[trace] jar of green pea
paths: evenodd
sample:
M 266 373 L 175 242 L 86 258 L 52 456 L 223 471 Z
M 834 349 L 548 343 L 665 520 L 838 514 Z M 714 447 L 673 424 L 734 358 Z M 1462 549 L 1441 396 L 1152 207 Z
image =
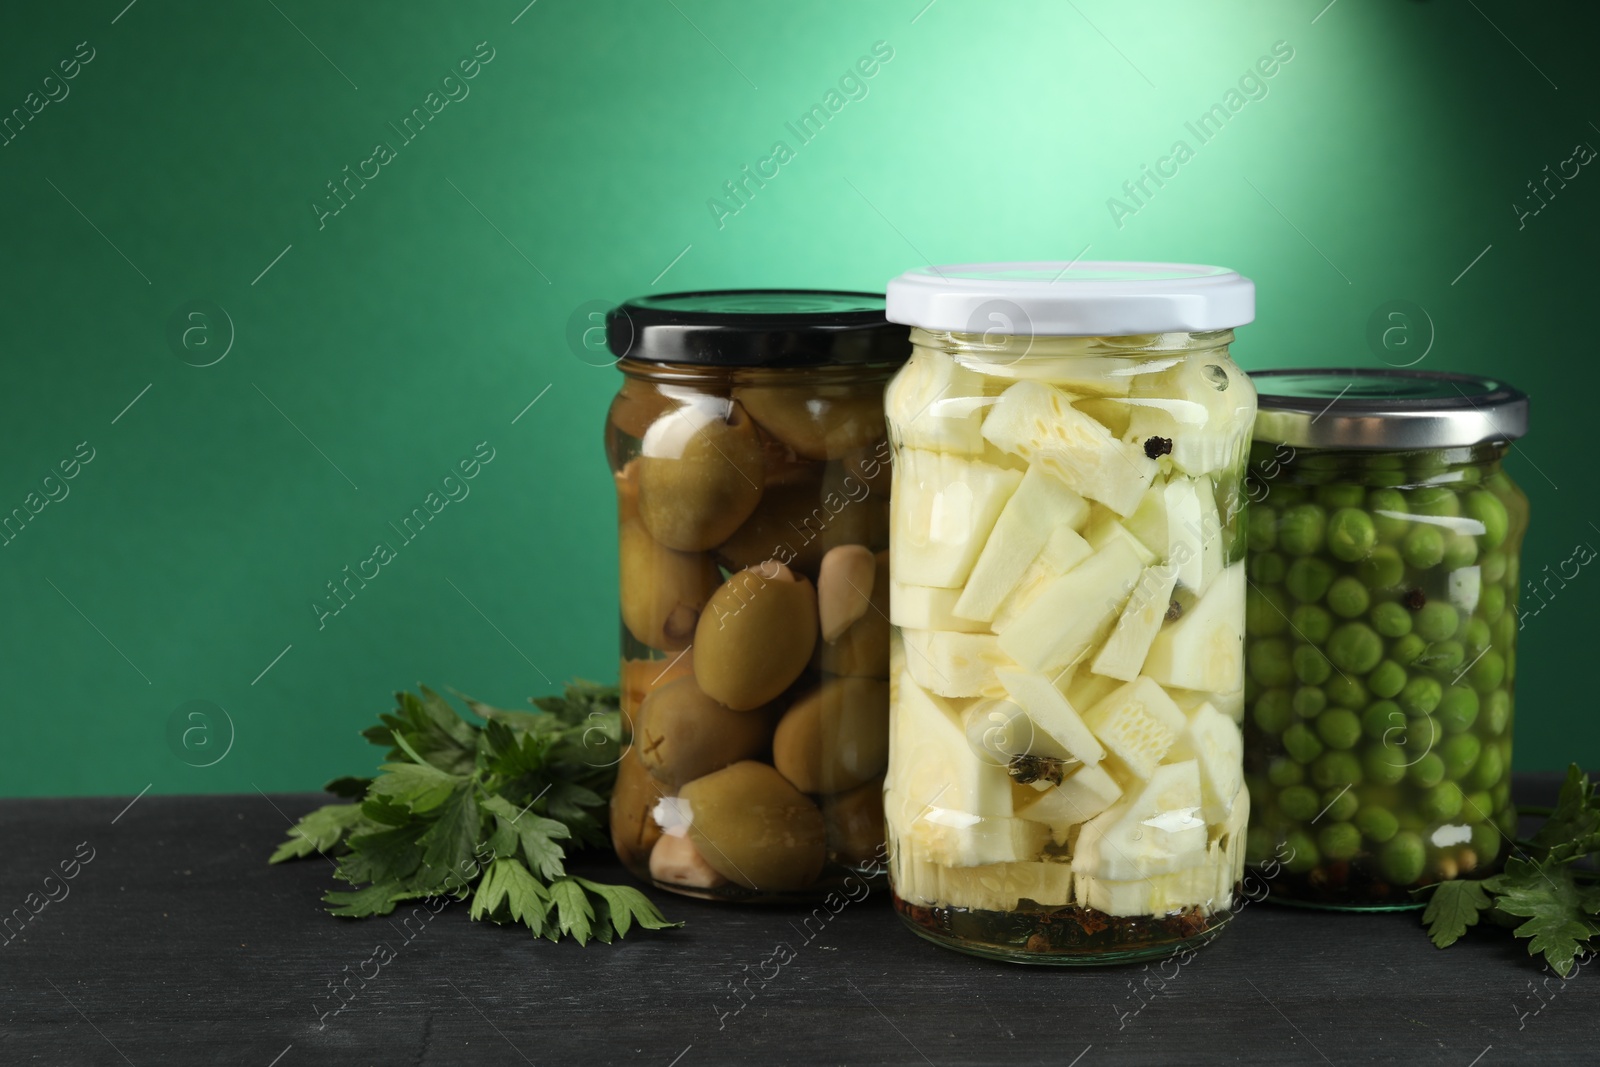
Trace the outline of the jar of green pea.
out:
M 1528 521 L 1528 499 L 1502 468 L 1502 459 L 1527 426 L 1527 396 L 1501 382 L 1472 376 L 1403 370 L 1271 370 L 1251 375 L 1260 397 L 1249 471 L 1245 764 L 1252 805 L 1246 857 L 1269 881 L 1272 899 L 1333 909 L 1390 910 L 1420 906 L 1412 890 L 1444 879 L 1486 877 L 1500 869 L 1516 826 L 1510 783 L 1519 552 Z

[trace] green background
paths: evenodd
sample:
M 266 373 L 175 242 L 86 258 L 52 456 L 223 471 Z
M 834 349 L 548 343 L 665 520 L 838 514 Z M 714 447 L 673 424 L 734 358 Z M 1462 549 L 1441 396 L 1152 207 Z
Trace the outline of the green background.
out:
M 13 13 L 0 40 L 0 112 L 19 106 L 85 40 L 96 55 L 0 152 L 0 221 L 5 259 L 0 511 L 19 506 L 82 441 L 95 457 L 0 553 L 0 635 L 7 661 L 0 794 L 301 790 L 374 763 L 356 732 L 418 678 L 509 706 L 570 676 L 615 677 L 615 531 L 599 428 L 617 373 L 576 342 L 590 309 L 653 289 L 774 285 L 872 288 L 922 262 L 1075 257 L 1224 263 L 1258 281 L 1260 315 L 1235 346 L 1242 366 L 1380 363 L 1366 336 L 1375 309 L 1398 299 L 1423 307 L 1434 338 L 1420 367 L 1502 374 L 1534 396 L 1533 430 L 1509 463 L 1534 503 L 1523 574 L 1537 577 L 1600 535 L 1591 498 L 1597 365 L 1589 352 L 1600 178 L 1586 167 L 1538 214 L 1519 220 L 1512 204 L 1582 141 L 1598 144 L 1593 21 L 1554 5 L 1356 0 L 1042 2 L 954 0 L 761 4 L 692 0 L 344 4 L 100 1 Z M 1600 579 L 1580 572 L 1522 632 L 1517 763 L 1524 770 L 1600 760 L 1592 701 L 1594 609 Z M 483 440 L 496 458 L 338 614 L 319 623 L 311 604 L 347 564 L 353 568 Z M 1294 55 L 1208 144 L 1185 130 L 1280 40 Z M 881 40 L 894 54 L 808 145 L 785 130 Z M 409 145 L 391 131 L 482 41 L 495 56 Z M 782 138 L 795 156 L 721 227 L 706 202 Z M 1195 156 L 1119 228 L 1106 202 L 1183 138 Z M 314 203 L 385 140 L 397 156 L 320 227 Z M 189 349 L 168 341 L 168 321 L 199 299 L 224 308 L 193 323 Z M 171 728 L 181 707 L 198 699 L 226 710 Z M 1384 356 L 1409 363 L 1430 328 L 1413 313 L 1412 345 Z

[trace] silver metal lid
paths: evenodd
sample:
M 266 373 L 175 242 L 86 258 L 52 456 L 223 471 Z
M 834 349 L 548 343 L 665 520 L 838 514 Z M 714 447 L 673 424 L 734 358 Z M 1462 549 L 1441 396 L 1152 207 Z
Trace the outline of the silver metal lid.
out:
M 1401 450 L 1465 447 L 1486 442 L 1516 440 L 1527 433 L 1528 396 L 1496 379 L 1460 374 L 1395 369 L 1319 368 L 1257 371 L 1249 375 L 1258 392 L 1258 412 L 1254 428 L 1255 440 L 1307 448 Z

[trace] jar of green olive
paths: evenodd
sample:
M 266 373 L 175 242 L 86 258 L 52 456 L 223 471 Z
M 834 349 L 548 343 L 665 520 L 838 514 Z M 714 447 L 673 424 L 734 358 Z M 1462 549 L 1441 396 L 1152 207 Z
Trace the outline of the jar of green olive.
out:
M 884 385 L 909 353 L 906 330 L 885 321 L 883 296 L 849 292 L 745 290 L 654 295 L 623 304 L 607 314 L 607 342 L 625 378 L 606 419 L 605 443 L 618 497 L 622 703 L 627 739 L 610 811 L 614 847 L 633 874 L 662 888 L 711 899 L 783 901 L 842 893 L 855 899 L 883 875 L 883 777 L 887 762 L 889 685 L 888 540 L 891 459 L 883 411 Z
M 1246 490 L 1251 500 L 1248 523 L 1246 781 L 1252 800 L 1246 859 L 1271 875 L 1271 897 L 1282 902 L 1338 909 L 1388 910 L 1417 907 L 1414 889 L 1447 879 L 1487 877 L 1499 870 L 1516 829 L 1510 783 L 1519 552 L 1528 521 L 1528 499 L 1502 468 L 1502 459 L 1527 426 L 1527 397 L 1502 382 L 1471 376 L 1413 371 L 1329 369 L 1256 372 L 1259 405 Z

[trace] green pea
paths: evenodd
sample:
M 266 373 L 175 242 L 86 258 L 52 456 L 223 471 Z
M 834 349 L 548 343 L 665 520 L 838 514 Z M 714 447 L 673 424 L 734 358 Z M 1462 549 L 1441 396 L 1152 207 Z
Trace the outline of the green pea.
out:
M 1303 831 L 1297 830 L 1288 834 L 1285 840 L 1285 852 L 1287 857 L 1283 862 L 1284 868 L 1291 873 L 1305 873 L 1315 868 L 1321 862 L 1316 845 L 1311 836 Z
M 1442 562 L 1446 568 L 1453 570 L 1470 566 L 1475 563 L 1478 553 L 1478 544 L 1476 538 L 1458 533 L 1452 533 L 1447 538 Z
M 1484 729 L 1490 736 L 1499 736 L 1505 732 L 1510 722 L 1512 706 L 1510 694 L 1501 689 L 1496 689 L 1486 696 L 1483 703 Z
M 1401 691 L 1407 680 L 1406 670 L 1392 659 L 1385 659 L 1366 678 L 1367 687 L 1375 695 L 1386 700 L 1394 697 Z
M 1441 450 L 1424 450 L 1410 453 L 1407 456 L 1409 471 L 1413 482 L 1418 484 L 1427 482 L 1438 477 L 1448 469 L 1450 465 L 1448 454 Z
M 1325 791 L 1321 798 L 1322 805 L 1320 816 L 1336 822 L 1348 822 L 1355 814 L 1360 804 L 1360 799 L 1355 789 L 1342 787 Z
M 1283 686 L 1289 684 L 1294 678 L 1290 657 L 1289 646 L 1284 640 L 1276 638 L 1261 638 L 1249 643 L 1246 660 L 1250 675 L 1263 686 Z
M 1291 628 L 1302 640 L 1315 644 L 1322 644 L 1329 638 L 1333 624 L 1333 618 L 1329 612 L 1317 604 L 1303 603 L 1291 613 Z
M 1282 744 L 1284 749 L 1292 759 L 1301 764 L 1309 764 L 1323 753 L 1323 745 L 1310 727 L 1301 722 L 1296 722 L 1285 729 L 1282 734 Z
M 1354 819 L 1355 825 L 1366 839 L 1376 844 L 1381 844 L 1390 840 L 1399 829 L 1398 821 L 1390 811 L 1382 807 L 1368 806 L 1360 808 Z
M 1370 610 L 1369 618 L 1375 630 L 1385 638 L 1397 638 L 1411 632 L 1413 622 L 1411 614 L 1403 605 L 1393 600 L 1374 605 Z
M 1492 648 L 1482 654 L 1467 672 L 1467 677 L 1472 686 L 1481 693 L 1497 690 L 1506 678 L 1506 662 L 1504 657 Z
M 1355 577 L 1345 575 L 1339 577 L 1332 582 L 1326 595 L 1326 603 L 1333 613 L 1347 619 L 1358 617 L 1366 612 L 1370 603 L 1370 595 L 1366 587 Z
M 1336 575 L 1334 567 L 1324 559 L 1312 556 L 1304 556 L 1294 560 L 1287 568 L 1283 585 L 1292 597 L 1303 603 L 1315 602 L 1323 598 Z
M 1419 804 L 1419 810 L 1425 818 L 1435 822 L 1447 822 L 1457 817 L 1461 812 L 1464 796 L 1459 786 L 1454 781 L 1444 781 L 1429 789 L 1423 796 Z
M 1427 650 L 1427 642 L 1420 636 L 1413 632 L 1402 635 L 1390 643 L 1389 650 L 1389 657 L 1403 666 L 1409 666 L 1418 660 Z
M 1332 669 L 1328 659 L 1319 648 L 1313 645 L 1296 645 L 1292 655 L 1292 663 L 1296 677 L 1305 685 L 1319 685 L 1326 681 Z
M 1397 588 L 1404 579 L 1404 563 L 1400 553 L 1393 545 L 1383 544 L 1373 548 L 1372 553 L 1356 565 L 1356 575 L 1368 588 L 1376 590 Z
M 1507 559 L 1507 567 L 1504 581 L 1508 588 L 1518 588 L 1520 578 L 1520 558 L 1515 554 L 1510 554 Z
M 1353 562 L 1365 558 L 1375 545 L 1377 537 L 1372 519 L 1364 512 L 1355 507 L 1340 507 L 1329 519 L 1326 531 L 1328 550 L 1334 557 L 1346 562 Z
M 1304 487 L 1286 483 L 1281 483 L 1273 486 L 1271 490 L 1272 496 L 1281 515 L 1282 511 L 1288 508 L 1305 502 L 1309 497 L 1309 493 Z
M 1326 708 L 1327 700 L 1325 692 L 1321 689 L 1315 686 L 1308 685 L 1297 688 L 1293 698 L 1293 710 L 1296 716 L 1303 719 L 1313 719 Z
M 1361 852 L 1361 834 L 1350 822 L 1340 821 L 1325 826 L 1318 835 L 1318 843 L 1323 854 L 1331 860 L 1347 860 Z
M 1514 609 L 1507 611 L 1491 624 L 1491 631 L 1494 645 L 1500 648 L 1511 648 L 1521 624 L 1518 615 Z
M 1343 670 L 1364 674 L 1374 668 L 1383 657 L 1384 647 L 1383 641 L 1371 627 L 1359 622 L 1350 622 L 1337 627 L 1327 640 L 1326 649 L 1328 656 L 1334 664 Z
M 1403 493 L 1393 488 L 1380 488 L 1372 491 L 1368 496 L 1367 505 L 1372 515 L 1376 534 L 1380 541 L 1391 544 L 1399 541 L 1411 527 L 1410 510 Z
M 1437 717 L 1447 733 L 1458 734 L 1469 729 L 1478 717 L 1480 709 L 1480 699 L 1478 693 L 1470 687 L 1461 685 L 1452 685 L 1443 694 L 1437 708 Z
M 1283 551 L 1295 556 L 1307 556 L 1319 551 L 1323 543 L 1326 524 L 1326 514 L 1323 508 L 1315 504 L 1299 504 L 1285 510 L 1279 522 L 1278 541 Z
M 1440 600 L 1431 600 L 1416 612 L 1413 622 L 1415 632 L 1428 642 L 1439 642 L 1453 637 L 1459 626 L 1460 618 L 1456 608 L 1448 602 Z
M 1503 553 L 1496 551 L 1485 554 L 1480 565 L 1483 582 L 1492 584 L 1501 582 L 1507 572 L 1507 556 Z
M 1400 546 L 1402 555 L 1406 563 L 1415 569 L 1426 570 L 1438 565 L 1442 561 L 1444 550 L 1444 537 L 1438 528 L 1430 525 L 1417 524 L 1403 538 Z
M 1459 517 L 1461 507 L 1459 498 L 1455 490 L 1447 486 L 1426 486 L 1412 491 L 1410 505 L 1413 514 L 1435 517 Z
M 1493 801 L 1495 811 L 1504 807 L 1510 802 L 1511 782 L 1503 777 L 1500 783 L 1490 788 L 1489 792 Z
M 1365 779 L 1377 785 L 1395 785 L 1404 780 L 1408 770 L 1403 751 L 1397 748 L 1378 746 L 1369 748 L 1362 754 L 1362 763 Z
M 1515 808 L 1508 807 L 1495 814 L 1493 821 L 1504 836 L 1514 836 L 1517 830 L 1518 815 Z
M 1249 560 L 1249 572 L 1253 581 L 1265 585 L 1276 585 L 1282 582 L 1286 572 L 1287 562 L 1282 554 L 1271 551 L 1256 552 L 1253 548 Z
M 1483 747 L 1475 765 L 1467 778 L 1469 787 L 1481 789 L 1494 788 L 1505 776 L 1507 767 L 1499 746 L 1493 744 Z
M 1267 734 L 1278 734 L 1293 721 L 1293 717 L 1290 693 L 1286 688 L 1272 688 L 1263 692 L 1255 701 L 1252 710 L 1252 717 L 1257 727 Z
M 1310 768 L 1311 781 L 1318 787 L 1324 789 L 1331 789 L 1346 785 L 1357 785 L 1363 780 L 1363 768 L 1360 758 L 1348 751 L 1327 751 L 1313 761 Z
M 1412 783 L 1422 788 L 1431 788 L 1445 779 L 1445 768 L 1442 758 L 1436 753 L 1431 752 L 1410 765 L 1407 771 L 1407 776 Z
M 1398 697 L 1399 704 L 1409 714 L 1415 716 L 1429 714 L 1438 706 L 1443 694 L 1441 683 L 1431 676 L 1420 675 L 1410 679 L 1402 689 Z
M 1373 487 L 1396 487 L 1406 485 L 1408 480 L 1403 471 L 1382 470 L 1370 472 L 1367 477 L 1368 484 Z
M 1392 728 L 1404 728 L 1407 721 L 1405 715 L 1394 701 L 1385 699 L 1373 702 L 1362 712 L 1363 733 L 1368 739 L 1381 742 Z
M 1498 855 L 1501 847 L 1502 835 L 1492 822 L 1485 822 L 1473 827 L 1471 843 L 1474 851 L 1477 854 L 1480 866 L 1493 862 Z
M 1337 675 L 1329 679 L 1325 686 L 1331 703 L 1343 707 L 1354 709 L 1364 708 L 1370 699 L 1366 689 L 1358 679 L 1347 675 Z
M 1246 633 L 1255 637 L 1268 637 L 1280 635 L 1287 630 L 1289 624 L 1288 613 L 1292 606 L 1283 590 L 1275 586 L 1263 587 L 1253 585 L 1246 590 Z
M 1247 544 L 1250 552 L 1263 552 L 1273 549 L 1277 542 L 1277 513 L 1275 509 L 1263 503 L 1252 503 L 1249 507 L 1247 523 Z
M 1486 648 L 1490 642 L 1490 635 L 1489 624 L 1481 618 L 1473 617 L 1467 619 L 1465 626 L 1461 630 L 1462 638 L 1467 649 L 1475 654 Z
M 1420 880 L 1425 862 L 1425 848 L 1421 835 L 1411 831 L 1400 831 L 1383 845 L 1379 854 L 1380 867 L 1385 878 L 1395 886 L 1408 886 Z
M 1465 503 L 1465 510 L 1468 516 L 1483 524 L 1485 531 L 1480 537 L 1483 547 L 1488 550 L 1494 550 L 1504 542 L 1508 532 L 1509 520 L 1505 506 L 1491 491 L 1477 490 L 1468 494 Z
M 1447 777 L 1453 780 L 1459 780 L 1472 770 L 1481 753 L 1481 741 L 1471 733 L 1450 737 L 1439 751 L 1445 764 Z
M 1453 675 L 1465 662 L 1465 648 L 1460 642 L 1451 640 L 1437 642 L 1431 645 L 1421 664 L 1434 671 Z
M 1321 808 L 1317 793 L 1308 786 L 1296 785 L 1282 790 L 1278 797 L 1278 809 L 1290 819 L 1303 822 L 1312 819 Z
M 1324 711 L 1316 718 L 1315 727 L 1318 737 L 1331 748 L 1340 750 L 1352 748 L 1362 736 L 1362 722 L 1359 716 L 1350 709 L 1336 707 Z
M 1248 829 L 1246 838 L 1245 851 L 1246 863 L 1253 865 L 1261 865 L 1272 855 L 1274 842 L 1265 827 L 1253 826 Z
M 1463 805 L 1461 817 L 1466 822 L 1470 824 L 1480 823 L 1490 818 L 1494 805 L 1491 794 L 1487 791 L 1480 790 L 1466 795 Z
M 1291 759 L 1279 757 L 1273 759 L 1269 765 L 1267 775 L 1269 781 L 1272 785 L 1282 788 L 1298 784 L 1304 779 L 1305 773 L 1303 767 Z
M 1364 501 L 1365 491 L 1362 485 L 1349 482 L 1339 482 L 1324 485 L 1317 488 L 1313 495 L 1317 503 L 1328 509 L 1349 508 L 1359 508 Z
M 1504 590 L 1500 585 L 1482 585 L 1480 593 L 1479 608 L 1484 620 L 1488 622 L 1493 622 L 1500 617 L 1505 608 L 1506 595 Z

